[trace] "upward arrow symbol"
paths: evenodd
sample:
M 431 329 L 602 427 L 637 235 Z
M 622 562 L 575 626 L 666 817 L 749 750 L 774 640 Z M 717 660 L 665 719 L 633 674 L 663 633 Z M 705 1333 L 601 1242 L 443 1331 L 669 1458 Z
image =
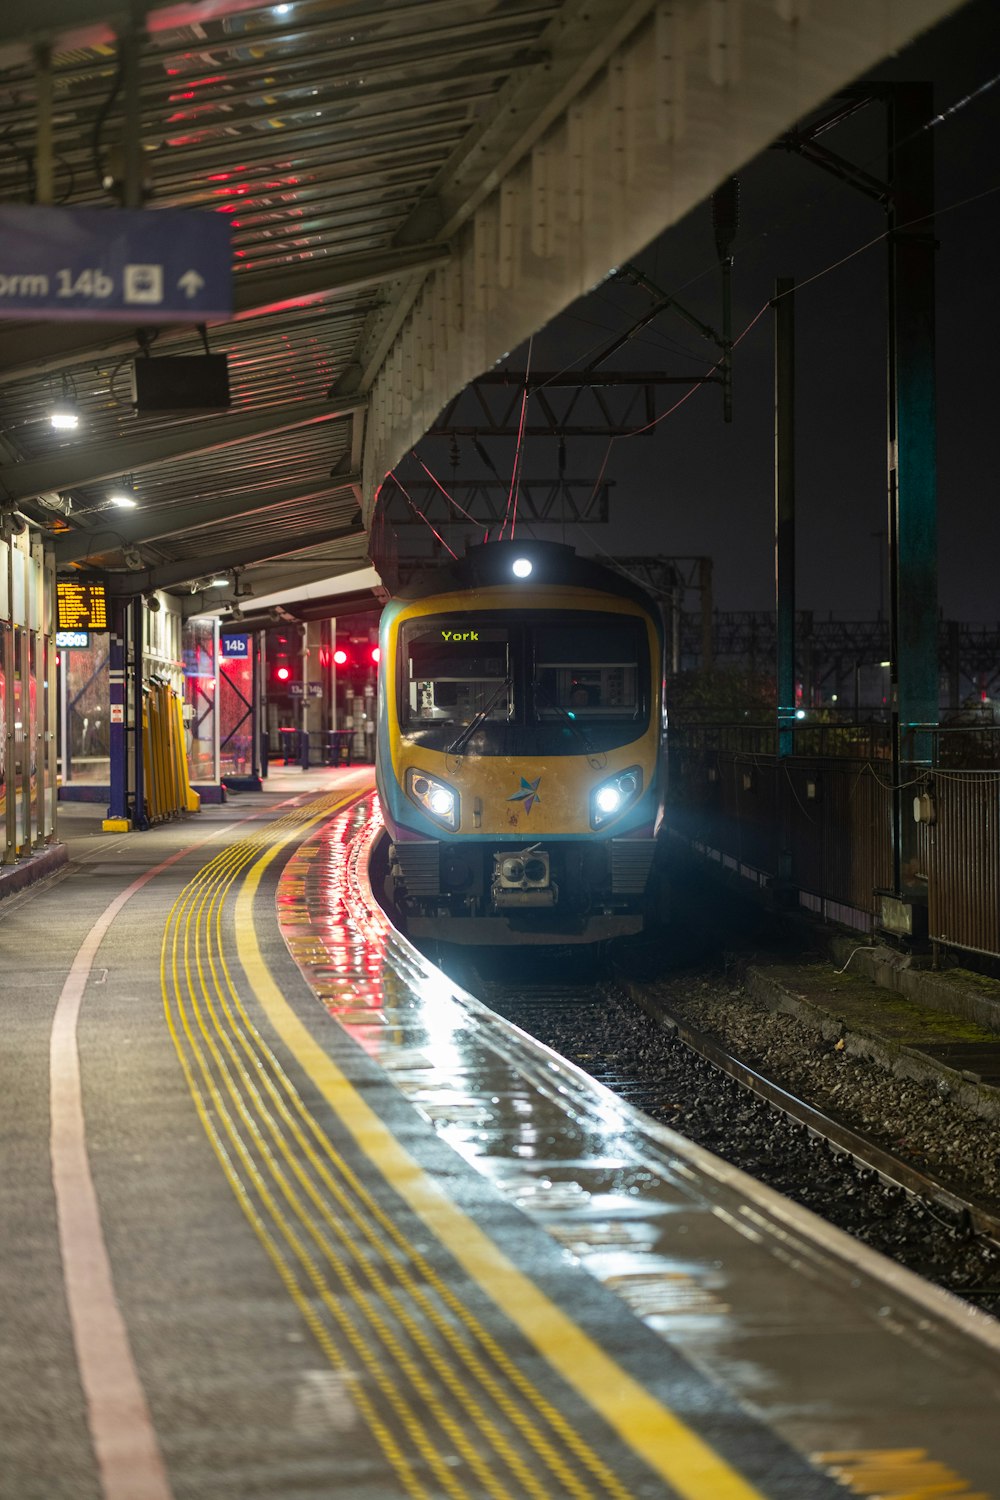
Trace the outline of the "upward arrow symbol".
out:
M 205 281 L 197 271 L 190 269 L 178 280 L 178 286 L 182 289 L 189 300 L 195 296 L 205 285 Z

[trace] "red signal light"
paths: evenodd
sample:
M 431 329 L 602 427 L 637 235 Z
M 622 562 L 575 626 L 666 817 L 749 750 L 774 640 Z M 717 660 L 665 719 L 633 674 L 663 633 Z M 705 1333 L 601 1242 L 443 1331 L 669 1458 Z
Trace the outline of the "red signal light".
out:
M 278 680 L 283 682 L 289 680 L 291 674 L 291 670 L 288 666 L 282 665 L 277 667 L 275 674 Z
M 373 646 L 370 652 L 370 657 L 372 662 L 377 665 L 380 660 L 380 648 L 377 646 Z
M 333 661 L 338 666 L 343 666 L 347 664 L 349 659 L 347 651 L 342 648 L 336 648 L 333 653 Z

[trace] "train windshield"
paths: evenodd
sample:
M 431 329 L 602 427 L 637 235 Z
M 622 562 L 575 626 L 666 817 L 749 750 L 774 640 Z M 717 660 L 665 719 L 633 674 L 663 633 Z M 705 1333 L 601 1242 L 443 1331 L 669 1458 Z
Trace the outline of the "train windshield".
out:
M 567 715 L 584 725 L 590 720 L 635 719 L 640 712 L 640 664 L 645 658 L 645 642 L 640 620 L 633 617 L 583 616 L 553 624 L 536 624 L 533 629 L 533 707 L 538 719 Z
M 452 616 L 412 622 L 405 630 L 403 659 L 405 675 L 401 720 L 404 727 L 439 723 L 466 724 L 479 714 L 486 720 L 506 721 L 512 713 L 513 699 L 509 631 L 502 627 L 461 628 Z
M 568 755 L 607 750 L 634 740 L 648 725 L 651 701 L 650 656 L 645 618 L 608 612 L 527 610 L 507 613 L 487 612 L 475 616 L 448 614 L 411 620 L 402 625 L 397 701 L 401 731 L 414 742 L 435 749 L 483 755 Z

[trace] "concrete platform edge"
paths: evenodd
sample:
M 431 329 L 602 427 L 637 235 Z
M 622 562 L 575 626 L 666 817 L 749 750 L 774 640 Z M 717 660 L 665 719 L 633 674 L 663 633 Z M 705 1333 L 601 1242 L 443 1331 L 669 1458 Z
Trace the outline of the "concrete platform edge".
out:
M 15 893 L 36 882 L 47 877 L 66 864 L 68 860 L 68 847 L 60 842 L 50 846 L 20 861 L 15 865 L 0 867 L 0 900 Z
M 905 1044 L 886 1037 L 874 1025 L 870 1028 L 837 1014 L 836 1009 L 817 1003 L 805 995 L 797 993 L 766 968 L 749 965 L 744 978 L 748 992 L 768 1007 L 790 1015 L 806 1027 L 817 1031 L 826 1038 L 842 1039 L 848 1053 L 864 1057 L 896 1075 L 939 1086 L 944 1083 L 957 1103 L 964 1109 L 983 1118 L 1000 1119 L 1000 1088 L 979 1082 Z M 992 1024 L 997 1024 L 994 1011 Z
M 851 972 L 926 1008 L 949 1013 L 1000 1032 L 1000 981 L 962 969 L 940 972 L 921 967 L 908 956 L 884 944 L 877 943 L 860 947 L 850 936 L 836 935 L 831 942 L 831 951 L 839 967 L 849 963 Z

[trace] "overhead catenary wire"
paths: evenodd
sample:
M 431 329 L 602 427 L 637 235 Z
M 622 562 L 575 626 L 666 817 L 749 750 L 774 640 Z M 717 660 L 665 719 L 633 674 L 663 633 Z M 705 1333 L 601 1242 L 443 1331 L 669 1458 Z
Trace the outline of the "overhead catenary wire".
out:
M 471 522 L 477 524 L 474 517 L 465 508 L 461 506 L 445 488 L 427 465 L 413 449 L 411 455 L 424 471 L 433 484 L 447 501 L 463 516 Z
M 457 554 L 450 546 L 411 498 L 405 487 L 399 479 L 394 470 L 388 470 L 386 477 L 392 479 L 397 486 L 405 501 L 412 511 L 427 527 L 453 558 L 457 559 Z
M 524 377 L 518 433 L 506 510 L 504 520 L 500 527 L 499 538 L 502 539 L 509 518 L 510 524 L 510 539 L 513 540 L 516 518 L 517 498 L 523 455 L 523 444 L 527 406 L 529 397 L 529 384 L 533 344 L 533 334 L 529 339 Z

